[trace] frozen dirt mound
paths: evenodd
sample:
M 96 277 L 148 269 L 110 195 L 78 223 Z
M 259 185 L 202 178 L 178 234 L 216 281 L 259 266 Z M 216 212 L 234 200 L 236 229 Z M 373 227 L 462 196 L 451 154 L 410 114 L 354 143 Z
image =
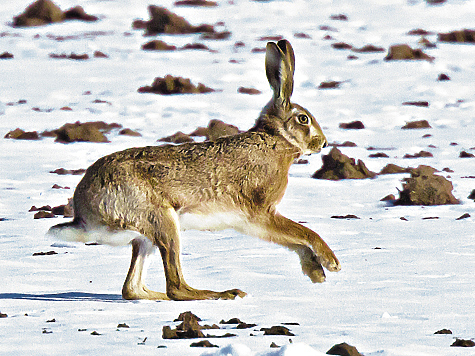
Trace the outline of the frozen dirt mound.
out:
M 359 179 L 372 178 L 376 176 L 376 174 L 368 169 L 362 160 L 358 160 L 355 164 L 355 159 L 348 157 L 335 147 L 326 155 L 322 156 L 323 165 L 321 169 L 315 172 L 311 177 L 318 179 L 336 180 L 345 179 Z
M 399 198 L 395 203 L 398 205 L 434 205 L 455 204 L 459 204 L 459 202 L 452 194 L 453 187 L 452 183 L 442 176 L 433 174 L 436 170 L 430 166 L 421 165 L 415 169 L 411 170 L 411 177 L 404 179 L 403 190 L 399 192 Z

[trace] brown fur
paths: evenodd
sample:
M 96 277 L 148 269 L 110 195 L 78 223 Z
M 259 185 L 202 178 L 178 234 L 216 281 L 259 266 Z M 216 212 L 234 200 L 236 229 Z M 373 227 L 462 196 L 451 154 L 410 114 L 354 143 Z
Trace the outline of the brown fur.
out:
M 75 217 L 73 222 L 52 227 L 51 232 L 58 235 L 65 230 L 73 230 L 82 235 L 105 227 L 108 233 L 131 230 L 143 235 L 132 240 L 132 260 L 122 293 L 125 299 L 191 300 L 196 299 L 233 299 L 246 293 L 236 289 L 220 292 L 192 289 L 185 281 L 181 270 L 179 240 L 180 220 L 192 215 L 204 221 L 208 218 L 212 221 L 204 222 L 203 229 L 219 229 L 232 227 L 239 231 L 282 245 L 296 252 L 300 257 L 303 271 L 314 282 L 322 282 L 325 278 L 322 265 L 331 271 L 340 270 L 340 264 L 331 250 L 315 232 L 280 215 L 275 208 L 283 197 L 288 181 L 288 171 L 294 160 L 305 153 L 317 152 L 326 145 L 326 139 L 312 115 L 303 108 L 290 102 L 293 85 L 294 54 L 289 42 L 268 43 L 266 57 L 266 73 L 275 95 L 262 112 L 254 127 L 247 132 L 202 143 L 133 148 L 103 157 L 90 167 L 76 189 L 74 196 Z M 167 285 L 166 294 L 150 291 L 144 286 L 142 273 L 145 259 L 155 247 L 159 248 L 163 261 Z

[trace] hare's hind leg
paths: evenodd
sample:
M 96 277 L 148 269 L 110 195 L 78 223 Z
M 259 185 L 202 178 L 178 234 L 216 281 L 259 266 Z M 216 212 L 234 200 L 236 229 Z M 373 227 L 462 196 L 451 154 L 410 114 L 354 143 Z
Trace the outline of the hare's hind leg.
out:
M 164 293 L 155 292 L 150 290 L 144 285 L 143 281 L 145 278 L 145 273 L 144 269 L 145 259 L 153 252 L 154 246 L 146 237 L 139 237 L 132 240 L 132 257 L 130 266 L 122 291 L 122 295 L 124 299 L 133 300 L 139 299 L 160 300 L 169 300 L 168 296 Z
M 243 297 L 247 294 L 237 289 L 228 290 L 223 292 L 218 292 L 207 290 L 200 290 L 190 287 L 185 281 L 182 272 L 180 260 L 179 231 L 179 225 L 177 213 L 173 208 L 160 209 L 155 218 L 154 242 L 158 247 L 162 257 L 166 279 L 168 298 L 175 300 L 191 300 L 214 299 L 235 299 L 236 296 Z

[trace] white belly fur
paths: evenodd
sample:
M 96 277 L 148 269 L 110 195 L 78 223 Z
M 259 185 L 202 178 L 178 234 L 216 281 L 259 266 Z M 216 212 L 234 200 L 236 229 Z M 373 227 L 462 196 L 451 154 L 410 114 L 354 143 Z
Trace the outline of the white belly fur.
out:
M 185 213 L 179 215 L 180 230 L 192 230 L 190 229 L 205 231 L 217 231 L 231 228 L 238 230 L 242 230 L 247 223 L 247 220 L 242 213 L 232 212 L 224 212 L 220 213 L 205 214 L 193 213 Z
M 179 226 L 180 230 L 190 230 L 217 231 L 231 228 L 243 232 L 248 233 L 249 225 L 247 220 L 242 213 L 234 212 L 224 212 L 220 213 L 203 214 L 195 213 L 188 213 L 175 215 L 178 219 L 177 223 Z M 86 232 L 82 230 L 66 228 L 53 231 L 49 233 L 59 239 L 67 241 L 73 241 L 87 243 L 95 242 L 113 246 L 124 246 L 130 243 L 134 239 L 141 236 L 137 231 L 127 230 L 112 231 L 104 227 L 99 227 Z

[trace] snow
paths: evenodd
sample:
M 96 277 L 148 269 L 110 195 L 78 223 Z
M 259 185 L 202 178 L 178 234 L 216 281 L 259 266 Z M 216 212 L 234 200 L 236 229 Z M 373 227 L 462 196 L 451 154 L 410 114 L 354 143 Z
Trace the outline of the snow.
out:
M 406 43 L 415 48 L 421 37 L 406 35 L 413 28 L 444 32 L 472 27 L 475 8 L 472 1 L 452 0 L 434 7 L 421 0 L 255 1 L 242 0 L 222 1 L 217 8 L 176 8 L 170 0 L 159 2 L 195 24 L 223 21 L 233 37 L 223 41 L 200 41 L 199 35 L 156 36 L 177 47 L 192 42 L 203 42 L 217 52 L 195 51 L 152 53 L 139 49 L 150 38 L 130 28 L 134 18 L 148 19 L 147 1 L 57 0 L 63 10 L 79 4 L 89 13 L 102 17 L 97 23 L 70 22 L 29 29 L 12 29 L 9 24 L 31 1 L 5 1 L 0 9 L 0 52 L 9 51 L 15 59 L 0 60 L 0 135 L 19 127 L 27 131 L 53 130 L 70 121 L 112 121 L 142 133 L 142 137 L 124 137 L 115 133 L 108 135 L 110 143 L 57 144 L 49 137 L 37 142 L 1 139 L 0 210 L 0 279 L 0 311 L 9 317 L 0 319 L 3 355 L 165 354 L 170 355 L 322 355 L 337 343 L 346 342 L 366 355 L 468 355 L 474 350 L 449 347 L 456 338 L 475 339 L 473 284 L 475 265 L 474 201 L 466 198 L 475 187 L 475 167 L 475 158 L 458 158 L 462 150 L 475 154 L 475 45 L 437 43 L 435 49 L 424 49 L 435 61 L 383 61 L 385 53 L 361 54 L 331 48 L 331 43 L 344 41 L 358 48 L 370 43 L 388 49 L 391 44 Z M 311 179 L 310 175 L 322 165 L 320 155 L 309 156 L 309 164 L 292 166 L 288 190 L 278 210 L 318 232 L 333 249 L 343 265 L 339 273 L 327 273 L 327 282 L 315 286 L 301 272 L 297 255 L 278 246 L 228 230 L 217 233 L 185 231 L 182 238 L 182 260 L 185 276 L 192 287 L 220 290 L 239 287 L 249 295 L 236 301 L 130 302 L 121 299 L 120 291 L 130 262 L 130 247 L 90 246 L 46 238 L 44 233 L 61 218 L 34 220 L 29 207 L 66 204 L 81 176 L 58 176 L 48 172 L 61 167 L 69 169 L 85 168 L 104 155 L 127 147 L 157 144 L 156 140 L 180 130 L 188 133 L 216 118 L 247 130 L 272 95 L 264 73 L 264 53 L 251 53 L 251 48 L 266 46 L 260 37 L 279 34 L 291 40 L 296 56 L 294 100 L 314 113 L 330 142 L 355 141 L 357 148 L 341 148 L 343 153 L 365 162 L 369 169 L 378 172 L 389 162 L 405 167 L 426 164 L 441 170 L 448 166 L 454 173 L 438 172 L 451 180 L 460 205 L 424 207 L 394 207 L 380 201 L 385 195 L 397 193 L 405 174 L 379 176 L 375 179 L 335 182 Z M 188 309 L 210 324 L 236 317 L 259 326 L 246 330 L 211 330 L 217 335 L 232 331 L 237 337 L 210 339 L 220 349 L 189 348 L 191 340 L 162 340 L 162 326 L 175 326 L 174 319 Z M 137 93 L 137 89 L 166 74 L 180 75 L 220 90 L 206 95 L 164 96 Z M 162 291 L 166 288 L 159 254 L 155 256 L 147 277 L 149 288 Z M 97 49 L 109 55 L 108 59 L 95 58 L 85 61 L 50 59 L 49 53 L 92 53 Z M 264 336 L 260 328 L 283 323 L 299 323 L 288 327 L 296 336 Z M 407 121 L 428 119 L 432 130 L 400 130 Z M 338 123 L 363 120 L 365 130 L 339 130 Z M 317 90 L 319 83 L 328 80 L 346 81 L 339 89 Z M 416 153 L 423 149 L 434 153 L 432 158 L 402 159 L 405 153 Z M 391 158 L 368 158 L 370 146 L 382 148 Z M 252 96 L 236 93 L 239 86 L 259 88 L 264 94 Z M 403 106 L 401 102 L 427 100 L 429 108 Z M 330 14 L 346 13 L 350 21 L 330 21 Z M 355 214 L 361 219 L 339 220 L 330 216 Z M 47 37 L 78 35 L 78 39 L 56 41 Z M 452 329 L 453 335 L 433 335 L 442 328 Z M 439 73 L 449 74 L 451 81 L 437 82 Z M 294 38 L 297 32 L 307 33 L 312 39 Z M 337 32 L 319 30 L 320 25 L 335 27 Z M 32 256 L 53 249 L 57 255 Z M 236 41 L 243 41 L 247 46 L 234 50 Z M 51 189 L 55 183 L 72 189 Z M 358 60 L 347 60 L 348 54 L 357 54 Z M 471 218 L 455 220 L 466 212 Z M 271 350 L 272 341 L 283 348 Z M 83 35 L 104 30 L 104 35 Z M 117 328 L 118 323 L 126 323 L 130 328 Z M 335 40 L 321 39 L 329 33 Z M 436 43 L 436 34 L 426 37 Z M 8 105 L 26 99 L 26 104 Z M 96 98 L 109 103 L 92 103 Z M 67 105 L 72 111 L 58 110 Z

